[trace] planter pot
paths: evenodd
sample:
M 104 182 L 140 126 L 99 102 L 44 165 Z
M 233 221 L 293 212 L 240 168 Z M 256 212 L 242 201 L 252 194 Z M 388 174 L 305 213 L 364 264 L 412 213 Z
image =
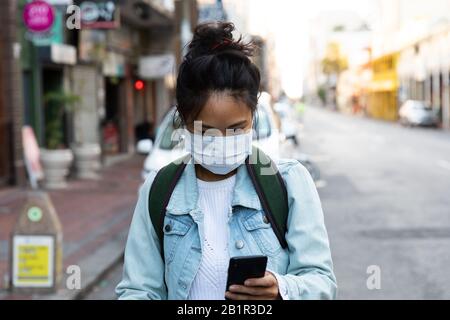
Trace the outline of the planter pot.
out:
M 80 145 L 77 145 L 72 148 L 75 158 L 75 165 L 76 169 L 77 177 L 83 179 L 98 179 L 99 177 L 98 172 L 100 168 L 100 164 L 101 150 L 100 145 L 96 144 L 84 144 Z
M 70 168 L 73 161 L 73 154 L 70 149 L 52 150 L 44 149 L 40 149 L 40 156 L 43 168 L 44 174 L 44 187 L 48 189 L 61 189 L 67 187 L 66 179 Z

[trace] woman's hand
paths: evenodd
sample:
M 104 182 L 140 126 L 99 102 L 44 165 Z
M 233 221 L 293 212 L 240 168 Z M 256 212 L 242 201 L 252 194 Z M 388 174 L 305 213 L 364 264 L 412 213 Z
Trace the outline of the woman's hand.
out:
M 233 300 L 276 300 L 281 298 L 279 294 L 278 282 L 273 274 L 269 272 L 266 272 L 264 278 L 249 279 L 245 281 L 245 285 L 234 285 L 230 286 L 229 291 L 225 293 L 226 298 Z

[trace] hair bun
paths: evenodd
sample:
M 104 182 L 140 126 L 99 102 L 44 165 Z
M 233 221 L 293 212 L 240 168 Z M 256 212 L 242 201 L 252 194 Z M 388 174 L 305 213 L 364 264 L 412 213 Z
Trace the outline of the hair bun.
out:
M 234 40 L 232 33 L 235 29 L 234 23 L 228 22 L 206 22 L 198 25 L 195 29 L 192 41 L 188 44 L 188 52 L 186 55 L 186 59 L 207 55 L 225 52 L 241 53 L 243 56 L 249 57 L 253 55 L 255 48 L 253 43 L 243 43 L 241 35 L 238 40 Z

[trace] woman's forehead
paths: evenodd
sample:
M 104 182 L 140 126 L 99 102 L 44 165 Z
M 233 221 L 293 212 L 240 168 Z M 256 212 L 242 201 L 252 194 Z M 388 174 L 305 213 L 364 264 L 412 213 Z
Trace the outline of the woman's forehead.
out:
M 211 126 L 216 126 L 217 124 L 221 126 L 231 125 L 240 121 L 252 119 L 252 113 L 250 108 L 242 101 L 233 97 L 229 94 L 223 93 L 212 93 L 202 109 L 197 116 L 195 120 L 204 122 Z

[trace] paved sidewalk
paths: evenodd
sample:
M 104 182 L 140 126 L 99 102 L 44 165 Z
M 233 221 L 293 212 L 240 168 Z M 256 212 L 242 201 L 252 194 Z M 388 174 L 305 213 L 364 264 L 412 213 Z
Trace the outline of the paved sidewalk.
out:
M 63 229 L 63 273 L 68 265 L 80 265 L 82 274 L 82 290 L 64 290 L 65 275 L 57 294 L 49 295 L 14 295 L 5 289 L 8 270 L 9 239 L 12 229 L 25 200 L 27 190 L 21 189 L 12 189 L 0 190 L 0 299 L 78 299 L 95 284 L 97 280 L 122 259 L 124 246 L 134 207 L 137 199 L 138 191 L 141 182 L 140 175 L 143 161 L 142 157 L 136 156 L 102 169 L 101 178 L 97 181 L 83 180 L 70 180 L 68 189 L 59 191 L 50 191 L 49 195 L 58 213 Z

